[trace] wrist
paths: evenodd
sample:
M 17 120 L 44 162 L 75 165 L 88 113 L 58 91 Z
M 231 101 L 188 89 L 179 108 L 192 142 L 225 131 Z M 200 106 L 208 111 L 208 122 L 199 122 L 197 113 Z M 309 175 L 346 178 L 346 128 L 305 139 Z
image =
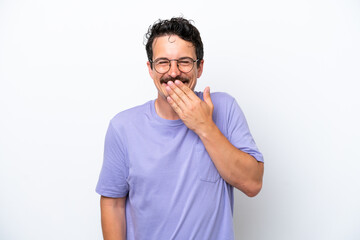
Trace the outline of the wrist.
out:
M 207 124 L 202 128 L 195 129 L 195 132 L 199 137 L 202 140 L 210 139 L 212 135 L 216 134 L 219 130 L 215 123 L 212 120 L 211 123 Z

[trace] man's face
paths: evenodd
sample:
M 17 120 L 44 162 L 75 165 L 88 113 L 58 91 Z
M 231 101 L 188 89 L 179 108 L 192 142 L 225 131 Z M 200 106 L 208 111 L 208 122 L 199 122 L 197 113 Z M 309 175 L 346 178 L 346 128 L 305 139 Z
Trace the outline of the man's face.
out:
M 190 72 L 186 73 L 181 72 L 178 68 L 176 61 L 171 61 L 171 66 L 168 72 L 161 74 L 156 71 L 154 67 L 151 70 L 150 63 L 151 62 L 147 62 L 148 67 L 150 75 L 151 76 L 158 91 L 160 97 L 166 98 L 168 94 L 166 90 L 166 85 L 167 81 L 171 80 L 173 81 L 177 80 L 181 80 L 186 86 L 193 90 L 194 90 L 198 78 L 201 76 L 203 67 L 203 60 L 201 60 L 199 68 L 195 62 L 194 67 Z M 186 41 L 182 39 L 176 35 L 172 35 L 168 36 L 164 36 L 160 37 L 154 39 L 153 46 L 153 62 L 160 58 L 166 58 L 170 60 L 174 59 L 178 59 L 186 57 L 189 57 L 195 60 L 197 59 L 196 56 L 195 48 L 191 42 Z

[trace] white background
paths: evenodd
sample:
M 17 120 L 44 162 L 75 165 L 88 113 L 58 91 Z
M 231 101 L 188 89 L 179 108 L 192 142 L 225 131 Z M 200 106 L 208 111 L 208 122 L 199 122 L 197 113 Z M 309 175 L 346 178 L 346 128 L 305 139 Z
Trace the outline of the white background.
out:
M 156 19 L 182 15 L 194 20 L 202 35 L 205 52 L 205 67 L 203 76 L 199 80 L 197 91 L 209 85 L 212 91 L 225 91 L 234 96 L 244 111 L 254 137 L 266 160 L 263 190 L 256 198 L 248 198 L 236 190 L 234 218 L 237 239 L 251 240 L 326 239 L 360 239 L 360 160 L 359 145 L 360 99 L 359 95 L 360 67 L 360 2 L 355 0 L 241 1 L 132 1 L 109 1 L 69 0 L 58 1 L 40 0 L 36 1 L 0 0 L 0 240 L 101 239 L 99 197 L 94 191 L 102 161 L 103 141 L 109 120 L 118 112 L 156 97 L 156 90 L 147 71 L 143 37 L 147 29 Z

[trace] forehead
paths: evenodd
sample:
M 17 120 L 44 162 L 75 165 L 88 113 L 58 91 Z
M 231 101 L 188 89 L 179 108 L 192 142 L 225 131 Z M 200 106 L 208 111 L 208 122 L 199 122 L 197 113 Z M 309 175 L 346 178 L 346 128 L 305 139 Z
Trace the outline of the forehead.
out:
M 195 48 L 193 44 L 190 42 L 182 39 L 176 35 L 166 35 L 164 36 L 158 37 L 154 39 L 153 46 L 153 58 L 155 59 L 161 57 L 172 58 L 176 58 L 188 56 L 189 57 L 196 58 Z

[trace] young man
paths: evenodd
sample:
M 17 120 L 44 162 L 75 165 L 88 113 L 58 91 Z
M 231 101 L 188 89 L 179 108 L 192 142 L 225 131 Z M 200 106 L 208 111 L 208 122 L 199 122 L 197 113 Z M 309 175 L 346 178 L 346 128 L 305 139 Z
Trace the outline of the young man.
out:
M 119 239 L 181 239 L 211 239 L 218 240 L 234 239 L 232 218 L 233 208 L 233 186 L 250 196 L 254 196 L 261 190 L 263 171 L 263 157 L 258 150 L 250 133 L 244 116 L 234 98 L 224 93 L 210 93 L 209 86 L 202 92 L 194 92 L 197 80 L 202 74 L 204 62 L 203 57 L 203 45 L 198 30 L 185 18 L 173 18 L 169 20 L 159 21 L 149 28 L 146 47 L 148 58 L 147 66 L 158 92 L 157 99 L 119 113 L 111 121 L 106 135 L 103 165 L 96 190 L 101 196 L 101 211 L 104 240 Z

